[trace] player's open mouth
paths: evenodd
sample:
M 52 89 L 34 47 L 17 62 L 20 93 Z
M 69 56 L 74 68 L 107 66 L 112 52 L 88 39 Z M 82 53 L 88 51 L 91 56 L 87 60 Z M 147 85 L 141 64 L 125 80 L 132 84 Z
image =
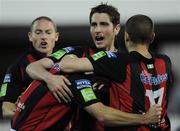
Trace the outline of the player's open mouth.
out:
M 104 38 L 105 37 L 99 36 L 95 36 L 95 40 L 98 42 L 102 41 Z
M 40 44 L 41 48 L 46 48 L 48 44 L 47 42 L 41 42 Z

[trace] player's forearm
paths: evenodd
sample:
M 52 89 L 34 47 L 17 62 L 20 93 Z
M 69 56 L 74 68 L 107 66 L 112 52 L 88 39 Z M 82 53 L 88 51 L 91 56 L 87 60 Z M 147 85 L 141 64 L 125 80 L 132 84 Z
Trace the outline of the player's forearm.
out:
M 95 117 L 98 121 L 102 122 L 107 126 L 114 126 L 131 125 L 140 125 L 144 124 L 157 123 L 159 119 L 159 117 L 158 117 L 160 113 L 156 113 L 156 108 L 151 108 L 152 110 L 148 112 L 148 113 L 144 115 L 140 114 L 136 114 L 123 112 L 119 110 L 109 107 L 105 106 L 101 103 L 96 103 L 94 104 L 89 106 L 85 108 L 85 110 Z
M 130 114 L 128 113 L 122 112 L 119 110 L 118 110 L 105 106 L 101 103 L 97 103 L 92 105 L 91 105 L 85 108 L 85 110 L 95 117 L 97 120 L 103 123 L 107 126 L 114 126 L 131 125 L 135 125 L 142 124 L 143 120 L 143 115 Z
M 146 117 L 144 115 L 140 114 L 136 114 L 123 112 L 109 107 L 105 107 L 104 112 L 104 124 L 108 126 L 112 126 L 127 125 L 138 125 L 147 124 L 146 119 Z
M 146 113 L 142 114 L 138 114 L 123 112 L 119 110 L 109 107 L 105 106 L 105 111 L 103 111 L 105 115 L 104 116 L 104 122 L 105 124 L 110 126 L 123 125 L 138 125 L 151 124 L 158 123 L 160 121 L 162 109 L 160 105 L 154 104 L 156 105 L 152 105 L 148 111 Z
M 30 64 L 26 67 L 26 71 L 31 78 L 34 79 L 46 81 L 47 79 L 51 78 L 52 74 L 47 71 L 46 69 L 50 67 L 51 66 L 47 66 L 40 63 L 43 63 L 38 61 L 36 62 L 34 62 Z M 52 66 L 54 64 L 52 63 L 50 64 L 48 64 Z
M 16 107 L 17 106 L 13 103 L 9 102 L 3 102 L 2 107 L 2 112 L 3 118 L 7 119 L 11 119 L 13 117 Z

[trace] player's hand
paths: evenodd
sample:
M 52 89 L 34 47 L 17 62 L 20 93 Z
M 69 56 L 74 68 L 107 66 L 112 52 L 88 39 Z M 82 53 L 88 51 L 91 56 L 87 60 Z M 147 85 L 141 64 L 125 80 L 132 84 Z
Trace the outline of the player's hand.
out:
M 93 87 L 93 90 L 100 90 L 105 86 L 103 85 L 105 84 L 101 83 L 95 82 L 97 83 L 94 83 L 92 87 Z
M 47 85 L 49 89 L 53 94 L 58 101 L 61 102 L 63 101 L 67 103 L 70 102 L 71 102 L 71 97 L 72 99 L 73 95 L 69 88 L 67 87 L 71 85 L 70 81 L 64 76 L 62 75 L 52 75 L 52 77 L 47 80 L 46 81 Z
M 93 76 L 92 83 L 94 83 L 92 87 L 93 87 L 93 90 L 98 91 L 102 90 L 104 88 L 109 88 L 109 87 L 111 83 L 109 80 L 109 79 L 102 77 L 95 76 L 94 78 Z
M 3 118 L 7 119 L 11 119 L 12 118 L 14 114 L 16 109 L 16 105 L 13 103 L 6 101 L 5 100 L 2 104 L 2 112 Z
M 155 124 L 156 122 L 157 126 L 160 122 L 162 110 L 161 106 L 160 106 L 156 104 L 151 107 L 150 108 L 144 115 L 144 122 L 142 123 L 147 124 Z

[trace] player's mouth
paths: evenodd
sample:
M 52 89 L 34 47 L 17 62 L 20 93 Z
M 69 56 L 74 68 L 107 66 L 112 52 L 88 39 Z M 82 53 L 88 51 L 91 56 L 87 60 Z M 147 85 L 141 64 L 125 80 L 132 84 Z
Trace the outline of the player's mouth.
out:
M 103 36 L 95 36 L 95 39 L 96 43 L 100 43 L 103 42 L 104 38 Z
M 40 47 L 43 48 L 47 48 L 48 44 L 48 43 L 44 41 L 40 43 Z

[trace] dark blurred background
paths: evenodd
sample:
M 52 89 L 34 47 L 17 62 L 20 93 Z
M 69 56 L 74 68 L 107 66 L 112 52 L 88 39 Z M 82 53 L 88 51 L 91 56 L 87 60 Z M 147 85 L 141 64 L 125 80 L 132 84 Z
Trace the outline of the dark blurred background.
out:
M 8 66 L 12 63 L 29 47 L 31 43 L 29 42 L 27 34 L 29 30 L 29 26 L 9 26 L 5 25 L 7 26 L 0 26 L 0 57 L 1 61 L 0 68 L 0 80 L 2 81 L 5 72 Z M 71 45 L 89 45 L 93 44 L 89 31 L 89 26 L 84 25 L 80 26 L 74 25 L 76 26 L 70 25 L 68 26 L 58 26 L 58 30 L 60 31 L 60 38 L 56 45 L 57 45 L 57 49 L 58 48 Z M 176 47 L 178 43 L 179 45 L 180 39 L 179 35 L 180 33 L 180 23 L 165 23 L 161 24 L 155 24 L 155 28 L 156 36 L 154 41 L 152 45 L 151 44 L 151 49 L 154 51 L 159 51 L 163 45 L 168 44 L 168 46 L 177 48 Z M 120 48 L 124 50 L 125 49 L 123 39 L 124 25 L 122 25 L 121 30 L 118 36 L 117 42 Z

